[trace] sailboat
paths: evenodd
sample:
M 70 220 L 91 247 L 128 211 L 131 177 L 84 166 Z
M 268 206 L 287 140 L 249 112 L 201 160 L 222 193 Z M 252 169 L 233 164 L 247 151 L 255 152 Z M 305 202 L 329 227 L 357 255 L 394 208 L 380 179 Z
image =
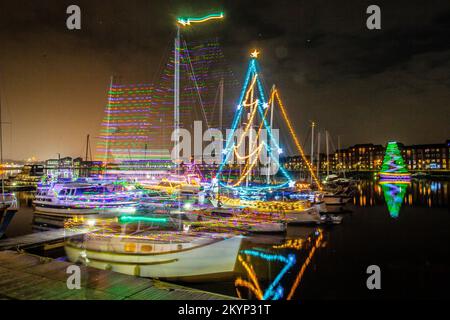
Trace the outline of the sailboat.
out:
M 173 223 L 164 226 L 165 218 L 160 216 L 154 217 L 133 215 L 126 217 L 122 216 L 107 225 L 104 229 L 98 228 L 85 237 L 69 239 L 66 243 L 65 248 L 68 259 L 73 262 L 80 262 L 99 269 L 108 269 L 116 272 L 144 277 L 191 281 L 207 279 L 212 280 L 233 274 L 237 257 L 243 237 L 234 233 L 214 232 L 197 232 L 188 226 L 187 227 Z M 180 28 L 178 27 L 175 43 L 174 129 L 178 129 L 180 125 L 179 102 Z M 180 174 L 180 161 L 176 162 L 176 175 Z M 96 219 L 96 228 L 101 225 L 101 221 Z M 178 206 L 182 205 L 178 202 Z
M 229 209 L 248 209 L 256 214 L 271 213 L 280 213 L 286 217 L 289 223 L 320 223 L 321 219 L 319 210 L 311 205 L 310 199 L 304 199 L 285 197 L 284 195 L 296 193 L 295 182 L 291 175 L 279 162 L 279 156 L 283 151 L 278 142 L 272 134 L 273 130 L 273 111 L 277 100 L 284 119 L 288 119 L 278 96 L 276 87 L 273 86 L 270 95 L 266 96 L 259 74 L 258 53 L 255 49 L 251 56 L 246 75 L 245 83 L 237 104 L 238 108 L 234 115 L 232 128 L 226 142 L 223 158 L 211 184 L 210 201 L 214 207 Z M 280 169 L 276 178 L 271 172 L 272 168 Z M 236 132 L 242 132 L 236 142 L 233 137 Z M 260 163 L 260 155 L 267 159 L 267 163 Z M 262 136 L 262 128 L 267 134 L 266 138 Z M 290 133 L 294 132 L 289 121 Z M 297 139 L 295 144 L 301 149 Z M 246 143 L 246 136 L 248 136 L 248 143 Z
M 2 132 L 2 115 L 1 95 L 0 97 L 0 159 L 1 181 L 0 206 L 0 238 L 4 236 L 9 225 L 18 209 L 18 203 L 16 198 L 14 194 L 10 193 L 5 193 L 4 176 L 5 172 L 3 170 L 3 150 L 2 139 L 3 141 Z
M 116 219 L 96 219 L 96 227 L 86 236 L 67 239 L 65 246 L 66 255 L 71 262 L 84 264 L 99 269 L 112 271 L 135 276 L 172 280 L 196 282 L 200 281 L 215 281 L 233 276 L 238 253 L 244 236 L 226 232 L 218 232 L 198 231 L 193 227 L 179 226 L 177 222 L 165 216 L 142 216 L 132 215 L 130 216 L 122 216 Z M 81 227 L 87 228 L 90 220 L 86 220 Z
M 324 199 L 325 203 L 329 206 L 342 206 L 351 200 L 351 194 L 347 184 L 347 186 L 341 184 L 349 179 L 341 178 L 337 175 L 330 174 L 329 163 L 329 135 L 327 130 L 326 133 L 326 152 L 327 172 L 325 180 L 323 182 L 325 186 L 324 195 Z M 338 136 L 338 155 L 340 151 L 340 141 Z M 338 161 L 340 161 L 340 157 L 338 156 Z

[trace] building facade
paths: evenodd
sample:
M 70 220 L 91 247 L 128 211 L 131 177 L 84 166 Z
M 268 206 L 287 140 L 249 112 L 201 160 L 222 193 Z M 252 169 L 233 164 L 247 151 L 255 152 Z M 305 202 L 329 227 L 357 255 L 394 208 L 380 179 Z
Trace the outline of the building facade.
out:
M 330 171 L 376 171 L 380 170 L 383 160 L 385 152 L 385 146 L 372 144 L 359 144 L 343 149 L 337 150 L 332 154 L 329 155 L 329 167 Z M 435 144 L 412 145 L 408 146 L 398 143 L 404 160 L 407 167 L 410 171 L 450 170 L 450 139 L 444 143 Z M 288 170 L 297 171 L 305 171 L 307 167 L 301 156 L 291 156 L 283 159 L 284 165 Z M 319 160 L 318 164 L 316 155 L 314 161 L 314 168 L 320 167 L 320 171 L 325 172 L 327 168 L 326 154 L 321 154 Z M 306 160 L 311 161 L 308 155 Z
M 402 149 L 402 154 L 406 164 L 409 170 L 450 170 L 450 165 L 449 161 L 450 157 L 450 140 L 447 140 L 445 143 L 439 144 L 413 145 L 409 146 L 404 146 Z

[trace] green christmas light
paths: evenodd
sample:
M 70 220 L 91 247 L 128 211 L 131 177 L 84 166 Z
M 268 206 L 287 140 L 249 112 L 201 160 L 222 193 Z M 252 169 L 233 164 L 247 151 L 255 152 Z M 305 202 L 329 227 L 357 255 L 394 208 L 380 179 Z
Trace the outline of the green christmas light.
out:
M 177 22 L 184 26 L 189 25 L 191 25 L 191 23 L 200 23 L 215 19 L 220 19 L 224 18 L 224 13 L 222 12 L 218 13 L 216 13 L 207 15 L 202 17 L 194 17 L 196 18 L 190 17 L 182 17 L 178 18 Z
M 386 151 L 381 170 L 380 173 L 409 173 L 406 167 L 398 146 L 396 142 L 389 142 L 387 146 Z
M 136 216 L 122 216 L 118 218 L 120 224 L 121 223 L 131 223 L 136 222 L 155 223 L 167 223 L 169 219 L 160 217 Z
M 381 179 L 385 180 L 406 181 L 410 179 L 410 176 L 405 164 L 402 156 L 398 146 L 396 142 L 389 142 L 386 149 L 385 155 L 381 169 L 379 173 Z
M 384 195 L 385 200 L 390 214 L 392 218 L 398 218 L 399 214 L 404 198 L 407 189 L 408 183 L 382 183 L 381 185 Z

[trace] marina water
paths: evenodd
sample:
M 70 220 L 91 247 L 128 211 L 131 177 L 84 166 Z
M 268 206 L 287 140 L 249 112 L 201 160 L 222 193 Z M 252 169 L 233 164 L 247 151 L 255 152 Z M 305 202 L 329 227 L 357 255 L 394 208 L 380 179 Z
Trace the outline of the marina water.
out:
M 450 294 L 446 286 L 450 281 L 450 240 L 449 181 L 413 180 L 409 186 L 383 186 L 372 180 L 363 180 L 358 183 L 358 191 L 351 202 L 344 208 L 334 208 L 345 220 L 338 226 L 289 226 L 286 235 L 260 235 L 247 237 L 243 243 L 236 266 L 237 274 L 234 278 L 205 283 L 190 283 L 189 286 L 213 292 L 253 299 L 260 299 L 270 295 L 280 299 L 340 299 L 391 298 L 448 298 Z M 33 211 L 31 204 L 33 192 L 17 192 L 20 203 L 20 210 L 14 218 L 7 232 L 7 238 L 33 233 Z M 368 276 L 367 267 L 371 265 L 378 265 L 381 270 L 381 290 L 368 290 L 366 283 Z M 65 259 L 64 251 L 62 248 L 47 253 L 54 258 Z

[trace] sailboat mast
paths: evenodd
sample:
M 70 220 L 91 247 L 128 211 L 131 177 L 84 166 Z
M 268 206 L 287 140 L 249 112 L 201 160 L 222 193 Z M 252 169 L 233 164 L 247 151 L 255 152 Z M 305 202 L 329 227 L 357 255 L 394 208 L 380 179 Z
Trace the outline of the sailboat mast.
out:
M 329 146 L 328 135 L 328 131 L 325 131 L 326 139 L 326 154 L 327 170 L 327 177 L 329 174 Z
M 178 133 L 180 122 L 179 103 L 180 104 L 179 96 L 180 86 L 180 27 L 181 26 L 177 25 L 177 32 L 174 45 L 174 132 Z M 179 163 L 178 159 L 179 155 L 179 145 L 177 142 L 175 145 L 176 169 L 177 173 L 179 169 Z
M 3 134 L 2 130 L 3 126 L 2 119 L 2 113 L 1 94 L 0 97 L 0 166 L 2 171 L 3 171 L 3 142 Z M 1 183 L 2 197 L 4 194 L 4 172 L 2 172 L 1 176 Z
M 177 136 L 179 132 L 180 120 L 180 109 L 179 111 L 180 103 L 180 52 L 181 32 L 180 27 L 177 23 L 176 37 L 174 43 L 174 131 Z M 176 174 L 180 174 L 179 148 L 179 144 L 175 141 L 175 152 L 176 170 Z M 181 210 L 181 203 L 178 199 L 178 210 Z M 181 228 L 181 219 L 179 223 L 179 228 Z
M 341 150 L 340 145 L 340 137 L 338 134 L 338 168 L 339 166 L 338 174 L 342 169 L 342 165 L 341 161 L 340 148 Z
M 319 177 L 320 165 L 320 144 L 321 134 L 319 130 L 318 134 L 317 149 L 317 177 Z
M 223 125 L 223 112 L 224 86 L 224 80 L 222 77 L 219 84 L 219 105 L 220 109 L 219 118 L 219 128 L 222 133 Z
M 86 143 L 85 158 L 86 163 L 88 160 L 88 155 L 90 144 L 90 136 L 88 133 Z
M 272 99 L 270 109 L 271 107 L 270 124 L 270 130 L 272 130 L 273 126 L 274 105 L 274 100 L 276 99 Z M 270 182 L 270 174 L 269 174 L 271 171 L 271 156 L 269 155 L 268 163 L 267 180 L 267 184 L 271 183 Z M 276 89 L 275 85 L 273 85 L 271 95 L 272 96 Z M 268 142 L 269 144 L 272 142 Z
M 252 177 L 252 172 L 251 167 L 252 157 L 250 156 L 253 145 L 253 120 L 251 116 L 253 112 L 253 108 L 257 108 L 257 102 L 255 106 L 254 103 L 254 90 L 252 87 L 250 96 L 251 98 L 250 102 L 251 110 L 250 108 L 250 113 L 248 113 L 248 118 L 250 131 L 249 134 L 248 152 L 249 158 L 248 156 L 247 160 L 249 171 L 246 178 L 246 187 L 248 187 Z
M 314 164 L 314 133 L 315 123 L 313 120 L 312 124 L 311 129 L 312 127 L 311 140 L 311 150 L 310 161 L 312 167 Z M 310 182 L 312 185 L 313 181 L 313 175 L 311 172 Z
M 110 99 L 113 88 L 114 80 L 114 76 L 112 75 L 110 79 L 110 86 L 108 96 L 108 104 L 107 108 L 109 112 L 110 110 L 109 111 L 110 104 Z M 107 167 L 108 163 L 109 147 L 109 143 L 110 137 L 107 137 L 106 139 L 105 154 L 105 168 Z M 107 117 L 107 132 L 109 135 L 110 124 L 110 120 L 111 114 L 112 113 L 108 112 Z

